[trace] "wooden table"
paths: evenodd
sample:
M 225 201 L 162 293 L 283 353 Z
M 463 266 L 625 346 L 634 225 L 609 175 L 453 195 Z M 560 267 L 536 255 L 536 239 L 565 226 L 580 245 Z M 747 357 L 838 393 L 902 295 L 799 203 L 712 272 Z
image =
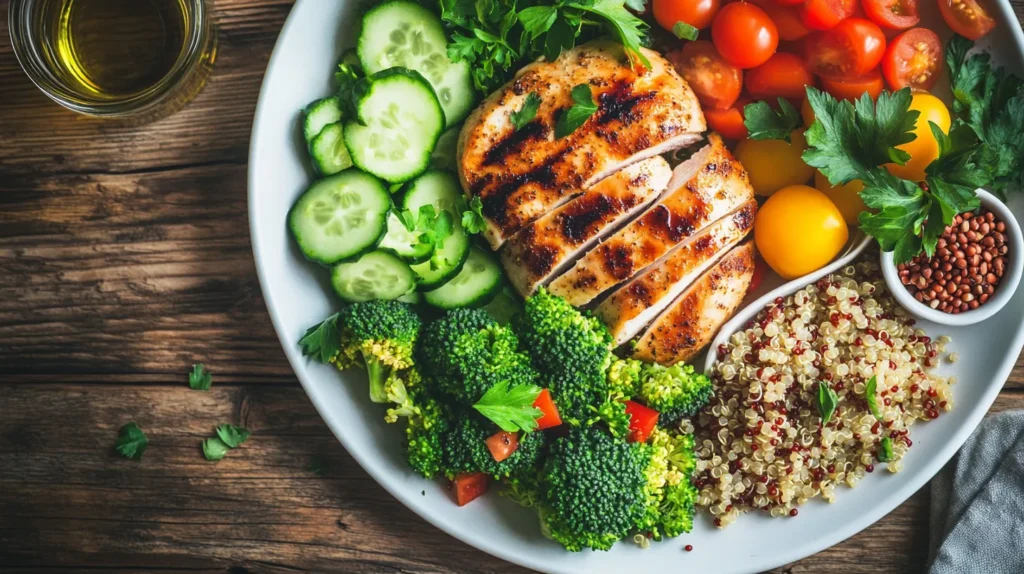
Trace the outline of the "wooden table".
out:
M 6 17 L 0 27 L 0 304 L 0 572 L 45 571 L 290 572 L 304 570 L 358 572 L 523 572 L 449 537 L 395 501 L 354 462 L 322 423 L 291 372 L 273 332 L 259 289 L 250 248 L 246 204 L 246 163 L 251 120 L 266 63 L 292 0 L 217 0 L 221 51 L 213 77 L 201 95 L 182 112 L 154 124 L 133 128 L 81 117 L 52 104 L 24 77 L 7 40 Z M 926 488 L 877 524 L 838 546 L 779 570 L 783 572 L 904 572 L 921 570 L 927 553 L 928 499 Z M 215 465 L 203 459 L 199 442 L 224 421 L 247 426 L 255 436 Z M 151 443 L 141 463 L 120 458 L 111 450 L 119 427 L 132 419 L 145 428 Z M 994 409 L 1024 408 L 1024 361 L 1019 361 Z M 206 363 L 215 374 L 214 387 L 206 393 L 189 390 L 186 373 L 194 362 Z M 328 462 L 322 476 L 309 468 L 317 461 Z M 1024 14 L 1024 0 L 1014 0 L 1019 15 Z

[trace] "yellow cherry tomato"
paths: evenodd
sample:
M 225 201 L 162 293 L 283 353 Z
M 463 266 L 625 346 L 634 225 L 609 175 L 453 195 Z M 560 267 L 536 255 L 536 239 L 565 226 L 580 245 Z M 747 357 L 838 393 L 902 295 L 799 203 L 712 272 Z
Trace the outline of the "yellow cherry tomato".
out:
M 755 140 L 745 139 L 736 146 L 735 155 L 746 169 L 755 192 L 760 195 L 769 196 L 784 187 L 809 182 L 815 170 L 806 164 L 801 157 L 807 146 L 802 131 L 794 131 L 791 136 L 792 144 L 778 139 L 764 140 Z
M 815 187 L 829 198 L 838 208 L 847 224 L 857 226 L 859 214 L 868 209 L 859 195 L 864 186 L 861 181 L 855 180 L 841 186 L 832 186 L 824 175 L 816 170 L 814 178 Z
M 841 251 L 848 239 L 848 228 L 838 208 L 820 191 L 805 185 L 794 185 L 779 190 L 766 201 L 757 213 L 754 230 L 756 245 L 765 262 L 777 273 L 785 279 L 793 279 L 810 273 L 829 263 Z
M 909 153 L 911 157 L 905 165 L 885 164 L 888 171 L 898 177 L 914 181 L 920 181 L 925 179 L 925 169 L 937 157 L 939 152 L 938 145 L 930 128 L 929 121 L 935 123 L 944 133 L 948 133 L 951 123 L 949 111 L 942 101 L 929 93 L 921 91 L 913 94 L 910 110 L 920 111 L 914 130 L 917 137 L 914 141 L 902 145 L 897 148 Z

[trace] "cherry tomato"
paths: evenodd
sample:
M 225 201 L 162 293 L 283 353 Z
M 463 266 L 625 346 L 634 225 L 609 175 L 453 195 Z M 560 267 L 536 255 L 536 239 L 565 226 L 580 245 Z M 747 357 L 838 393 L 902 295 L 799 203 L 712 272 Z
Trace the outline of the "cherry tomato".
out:
M 778 5 L 785 6 L 798 6 L 803 4 L 804 0 L 770 0 Z
M 859 214 L 868 209 L 859 195 L 865 185 L 858 179 L 841 186 L 832 186 L 826 177 L 820 171 L 815 171 L 814 181 L 816 189 L 825 194 L 837 207 L 848 225 L 858 225 Z
M 877 68 L 861 76 L 846 78 L 821 78 L 822 89 L 837 99 L 852 101 L 860 98 L 866 91 L 873 100 L 877 99 L 884 87 L 881 73 Z
M 884 76 L 891 89 L 898 90 L 908 86 L 916 90 L 930 90 L 936 82 L 944 64 L 943 48 L 939 37 L 933 31 L 923 28 L 914 28 L 902 33 L 891 42 L 882 63 Z
M 710 42 L 698 40 L 686 43 L 681 50 L 670 52 L 667 57 L 679 73 L 688 83 L 700 102 L 705 108 L 726 109 L 733 105 L 742 91 L 742 74 L 740 69 L 730 64 L 721 57 Z
M 785 187 L 809 182 L 815 170 L 803 161 L 802 154 L 808 148 L 802 131 L 798 130 L 791 133 L 791 143 L 776 139 L 755 140 L 745 139 L 737 143 L 734 154 L 747 171 L 751 185 L 757 195 L 768 196 Z
M 543 389 L 533 404 L 534 407 L 540 409 L 542 415 L 537 420 L 537 430 L 542 430 L 558 426 L 562 424 L 562 420 L 555 404 L 554 403 L 549 389 Z
M 630 431 L 627 437 L 627 442 L 646 442 L 657 425 L 660 413 L 653 409 L 630 400 L 625 400 L 626 413 L 629 418 L 629 427 Z
M 987 34 L 995 27 L 996 23 L 986 5 L 984 0 L 939 0 L 938 3 L 941 15 L 951 29 L 958 34 L 972 40 L 977 40 Z
M 766 272 L 767 265 L 762 258 L 758 254 L 755 258 L 754 271 L 748 288 L 748 293 L 755 293 L 762 283 Z
M 885 165 L 889 172 L 898 177 L 914 181 L 920 181 L 925 179 L 925 169 L 938 156 L 940 150 L 928 122 L 934 122 L 943 132 L 948 133 L 951 123 L 951 117 L 945 104 L 938 98 L 926 92 L 918 92 L 913 94 L 909 109 L 919 111 L 920 115 L 917 120 L 913 131 L 916 136 L 915 140 L 896 147 L 910 154 L 910 159 L 902 166 L 890 163 Z
M 801 58 L 794 54 L 780 52 L 775 54 L 764 64 L 746 71 L 744 77 L 744 82 L 750 95 L 757 100 L 767 100 L 774 101 L 778 97 L 784 97 L 798 103 L 805 97 L 805 86 L 814 84 L 814 78 Z
M 684 22 L 698 29 L 707 28 L 711 23 L 720 6 L 720 0 L 654 0 L 652 6 L 653 16 L 660 26 L 671 32 L 678 21 Z
M 805 127 L 809 127 L 813 124 L 816 119 L 813 109 L 811 106 L 809 99 L 805 99 L 801 106 L 801 115 L 803 119 Z
M 785 41 L 795 41 L 807 35 L 811 30 L 806 26 L 801 18 L 799 9 L 794 5 L 783 5 L 772 0 L 758 2 L 758 4 L 775 23 L 779 39 Z
M 756 215 L 754 228 L 755 242 L 759 252 L 771 268 L 785 279 L 791 279 L 811 273 L 829 263 L 840 251 L 847 242 L 849 231 L 841 213 L 829 198 L 814 188 L 804 185 L 794 185 L 779 190 L 766 201 Z
M 857 0 L 805 0 L 800 9 L 801 16 L 805 25 L 812 30 L 827 30 L 833 28 L 840 22 L 853 15 L 857 7 Z
M 910 28 L 918 24 L 920 20 L 917 7 L 917 0 L 863 0 L 862 4 L 867 17 L 883 28 L 892 29 L 905 29 Z
M 723 58 L 733 65 L 743 69 L 753 68 L 764 63 L 776 52 L 778 41 L 777 30 L 773 21 L 761 8 L 746 2 L 735 2 L 723 6 L 714 19 L 711 32 L 714 45 Z
M 486 474 L 480 472 L 466 473 L 457 475 L 454 480 L 457 506 L 464 506 L 477 498 L 486 492 L 489 486 L 490 481 L 490 477 Z
M 709 129 L 718 133 L 724 138 L 728 140 L 742 140 L 747 138 L 748 132 L 745 126 L 743 108 L 751 101 L 744 95 L 742 95 L 732 107 L 726 110 L 719 110 L 709 109 L 704 112 L 706 121 Z
M 849 18 L 841 22 L 831 30 L 810 35 L 805 41 L 805 57 L 811 71 L 825 77 L 856 77 L 864 75 L 878 66 L 884 56 L 886 48 L 886 40 L 880 28 L 871 21 L 857 18 Z

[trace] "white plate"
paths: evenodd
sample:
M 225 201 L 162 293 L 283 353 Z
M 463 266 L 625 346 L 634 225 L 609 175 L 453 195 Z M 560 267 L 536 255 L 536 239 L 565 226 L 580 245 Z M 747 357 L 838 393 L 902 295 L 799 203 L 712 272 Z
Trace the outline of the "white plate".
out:
M 356 460 L 396 498 L 435 525 L 467 543 L 503 559 L 542 571 L 565 573 L 617 573 L 633 571 L 758 572 L 798 560 L 844 540 L 881 518 L 926 483 L 956 451 L 981 419 L 997 395 L 1024 344 L 1024 288 L 998 316 L 972 327 L 938 329 L 925 323 L 923 328 L 951 335 L 962 360 L 948 370 L 959 374 L 960 383 L 953 389 L 957 407 L 937 421 L 913 427 L 914 444 L 899 475 L 876 471 L 853 490 L 841 489 L 834 504 L 815 501 L 804 506 L 797 518 L 771 519 L 761 515 L 746 515 L 725 530 L 715 530 L 703 514 L 692 533 L 642 550 L 626 541 L 609 552 L 569 553 L 540 535 L 535 516 L 499 497 L 490 495 L 464 508 L 457 507 L 439 484 L 415 476 L 404 463 L 399 428 L 384 423 L 382 408 L 369 402 L 364 379 L 309 362 L 301 356 L 296 342 L 307 327 L 332 314 L 335 303 L 327 283 L 327 274 L 302 259 L 286 232 L 285 214 L 309 182 L 298 127 L 299 112 L 308 102 L 328 94 L 333 69 L 344 48 L 353 44 L 354 13 L 360 2 L 340 0 L 299 0 L 293 8 L 270 61 L 255 117 L 249 161 L 249 207 L 252 241 L 260 281 L 273 323 L 291 365 L 324 420 Z M 1024 36 L 1007 0 L 993 2 L 1000 25 L 982 45 L 997 54 L 997 60 L 1020 75 L 1024 58 Z M 1010 205 L 1019 219 L 1024 217 L 1024 197 L 1018 194 Z M 936 14 L 926 14 L 925 22 L 942 29 Z M 684 544 L 693 544 L 694 552 L 683 552 Z

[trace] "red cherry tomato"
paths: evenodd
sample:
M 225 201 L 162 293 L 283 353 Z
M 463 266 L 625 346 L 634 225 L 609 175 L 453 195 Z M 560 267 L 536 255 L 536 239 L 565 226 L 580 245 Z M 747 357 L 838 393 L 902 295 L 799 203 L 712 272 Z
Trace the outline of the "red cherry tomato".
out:
M 886 40 L 880 28 L 871 21 L 857 18 L 849 18 L 841 22 L 830 31 L 814 33 L 805 40 L 805 56 L 810 70 L 824 77 L 857 77 L 865 74 L 878 66 L 884 56 L 886 48 Z
M 942 43 L 936 33 L 924 28 L 913 28 L 897 36 L 890 44 L 882 64 L 884 76 L 891 89 L 898 90 L 908 86 L 916 90 L 929 91 L 936 82 L 944 64 Z
M 474 473 L 465 473 L 457 475 L 454 480 L 457 506 L 464 506 L 477 498 L 486 492 L 489 486 L 490 481 L 490 477 L 483 473 L 478 472 Z
M 533 404 L 534 407 L 540 409 L 542 414 L 537 420 L 537 430 L 542 430 L 558 426 L 562 424 L 562 420 L 555 404 L 554 403 L 549 389 L 543 389 Z
M 715 110 L 713 109 L 705 110 L 705 118 L 709 129 L 720 134 L 724 139 L 736 141 L 746 139 L 748 135 L 744 122 L 743 107 L 750 103 L 750 99 L 743 94 L 732 107 L 726 110 Z
M 671 32 L 676 24 L 681 21 L 698 29 L 704 29 L 710 25 L 720 6 L 720 0 L 654 0 L 652 6 L 653 16 L 660 26 Z
M 800 15 L 799 9 L 793 5 L 782 5 L 771 0 L 758 3 L 775 24 L 779 38 L 783 41 L 794 41 L 804 37 L 811 31 L 804 23 Z
M 770 0 L 778 5 L 783 6 L 798 6 L 803 4 L 804 0 Z
M 726 109 L 732 106 L 741 93 L 742 85 L 742 72 L 721 57 L 710 42 L 699 40 L 686 43 L 681 50 L 672 51 L 666 56 L 679 73 L 688 83 L 700 102 L 705 108 Z
M 872 100 L 876 100 L 884 88 L 881 71 L 876 69 L 861 76 L 846 78 L 821 78 L 822 89 L 837 99 L 852 101 L 860 98 L 865 92 L 869 94 Z
M 996 25 L 984 0 L 938 0 L 940 12 L 949 27 L 958 34 L 972 40 L 977 40 L 990 32 Z
M 815 30 L 827 30 L 833 28 L 840 22 L 853 15 L 857 7 L 857 0 L 805 0 L 800 9 L 801 16 L 805 25 L 809 28 Z
M 863 0 L 862 4 L 867 17 L 883 28 L 892 29 L 905 29 L 910 28 L 918 24 L 920 20 L 917 7 L 917 0 Z
M 626 409 L 626 413 L 630 418 L 629 427 L 630 431 L 626 441 L 633 442 L 646 442 L 657 425 L 660 412 L 635 402 L 629 400 L 625 401 Z
M 714 19 L 711 32 L 714 46 L 725 60 L 735 66 L 743 69 L 752 68 L 764 63 L 777 51 L 778 35 L 774 22 L 762 9 L 748 2 L 735 2 L 723 6 Z
M 805 96 L 805 86 L 814 84 L 814 78 L 801 58 L 794 54 L 780 52 L 773 55 L 768 61 L 761 65 L 745 72 L 744 82 L 750 95 L 756 100 L 769 100 L 774 102 L 777 97 L 783 97 L 799 103 Z

